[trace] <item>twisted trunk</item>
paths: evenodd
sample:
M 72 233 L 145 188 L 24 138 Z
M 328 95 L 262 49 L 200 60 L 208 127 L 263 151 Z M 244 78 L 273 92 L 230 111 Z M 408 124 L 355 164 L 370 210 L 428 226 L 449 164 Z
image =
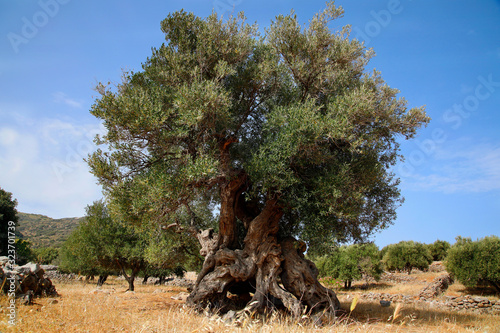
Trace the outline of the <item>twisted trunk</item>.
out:
M 221 189 L 221 201 L 220 234 L 216 234 L 210 229 L 199 233 L 198 238 L 202 246 L 201 254 L 205 257 L 204 264 L 192 292 L 187 300 L 187 304 L 197 308 L 214 307 L 223 312 L 242 304 L 250 311 L 263 311 L 270 308 L 284 306 L 292 315 L 299 317 L 307 305 L 307 311 L 314 312 L 325 309 L 332 315 L 341 307 L 335 294 L 321 285 L 317 279 L 318 271 L 312 262 L 304 258 L 305 245 L 291 238 L 278 241 L 279 221 L 284 213 L 276 198 L 267 200 L 262 210 L 256 214 L 255 209 L 247 207 L 241 194 L 246 190 L 244 173 L 240 173 L 229 182 L 226 187 Z M 236 217 L 244 223 L 246 232 L 242 248 L 237 249 Z
M 231 307 L 240 306 L 249 311 L 261 311 L 278 306 L 283 306 L 294 316 L 299 317 L 304 311 L 305 306 L 310 313 L 323 310 L 333 315 L 340 309 L 340 304 L 335 294 L 321 285 L 317 279 L 318 271 L 312 262 L 304 258 L 305 244 L 290 238 L 278 241 L 279 222 L 284 213 L 276 197 L 268 197 L 262 209 L 257 209 L 258 204 L 246 202 L 244 194 L 248 187 L 247 174 L 242 170 L 236 170 L 231 167 L 229 148 L 236 139 L 230 138 L 220 142 L 220 167 L 223 181 L 220 186 L 221 209 L 220 207 L 219 235 L 211 229 L 198 232 L 197 236 L 202 246 L 200 253 L 206 258 L 193 289 L 187 300 L 187 304 L 200 309 L 209 306 L 223 312 Z M 246 232 L 242 248 L 238 248 L 237 219 L 243 223 Z
M 135 287 L 134 284 L 135 278 L 140 271 L 142 267 L 142 263 L 135 263 L 127 265 L 126 263 L 121 260 L 117 259 L 116 260 L 117 266 L 119 267 L 125 279 L 128 283 L 129 287 L 128 287 L 127 291 L 135 291 Z M 126 271 L 127 267 L 128 265 L 130 269 L 130 275 L 128 275 Z

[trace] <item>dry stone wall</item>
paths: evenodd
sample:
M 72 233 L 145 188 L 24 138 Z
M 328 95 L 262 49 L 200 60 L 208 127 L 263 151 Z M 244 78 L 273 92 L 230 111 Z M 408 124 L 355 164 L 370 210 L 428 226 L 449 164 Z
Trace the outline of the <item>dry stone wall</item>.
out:
M 440 295 L 447 290 L 450 285 L 454 282 L 450 275 L 448 273 L 437 277 L 426 287 L 419 293 L 419 297 L 422 298 L 432 298 Z
M 474 297 L 469 295 L 465 296 L 446 296 L 438 298 L 422 298 L 418 296 L 411 296 L 399 294 L 371 293 L 366 293 L 361 295 L 362 299 L 378 302 L 383 301 L 388 301 L 392 303 L 396 303 L 422 305 L 426 305 L 435 308 L 439 308 L 454 311 L 478 313 L 500 315 L 500 300 L 493 300 L 482 297 Z
M 457 311 L 492 314 L 500 315 L 500 300 L 494 300 L 483 297 L 463 296 L 458 297 L 452 296 L 438 297 L 443 294 L 453 282 L 453 280 L 448 273 L 437 277 L 427 286 L 419 292 L 417 296 L 411 296 L 399 294 L 369 293 L 363 294 L 362 298 L 386 304 L 388 302 L 408 304 L 412 304 L 427 305 L 431 307 L 446 309 L 452 311 Z
M 50 279 L 45 275 L 45 271 L 40 265 L 33 263 L 29 263 L 25 265 L 12 267 L 6 263 L 10 262 L 7 257 L 0 257 L 0 285 L 3 292 L 8 293 L 14 293 L 17 299 L 21 299 L 21 303 L 30 304 L 35 296 L 56 296 L 58 295 L 55 287 Z

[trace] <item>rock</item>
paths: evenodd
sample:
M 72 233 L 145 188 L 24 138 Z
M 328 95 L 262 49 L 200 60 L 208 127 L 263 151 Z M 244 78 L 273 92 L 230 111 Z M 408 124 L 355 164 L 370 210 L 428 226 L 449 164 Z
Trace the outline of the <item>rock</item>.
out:
M 106 290 L 103 290 L 99 288 L 97 288 L 89 292 L 91 294 L 110 294 L 110 291 Z
M 388 307 L 392 304 L 390 303 L 392 302 L 384 300 L 380 300 L 380 305 L 383 307 Z
M 193 287 L 195 283 L 195 281 L 189 280 L 188 279 L 175 277 L 176 278 L 171 278 L 166 281 L 164 285 L 181 287 L 189 288 Z
M 477 303 L 490 303 L 489 299 L 482 297 L 473 297 L 472 300 Z
M 52 271 L 56 271 L 58 270 L 58 266 L 52 265 L 40 265 L 40 268 L 44 270 L 45 272 Z
M 29 290 L 26 294 L 22 294 L 17 296 L 19 299 L 19 303 L 23 305 L 29 305 L 33 304 L 33 291 Z
M 53 298 L 49 298 L 47 301 L 48 304 L 57 304 L 58 302 L 58 300 Z
M 453 280 L 449 274 L 445 274 L 435 278 L 428 286 L 421 290 L 419 294 L 418 295 L 422 298 L 432 298 L 437 296 L 441 294 L 448 289 L 448 288 L 453 282 Z
M 415 277 L 407 275 L 401 275 L 388 272 L 384 272 L 381 276 L 381 281 L 385 281 L 393 283 L 406 283 L 413 282 L 417 280 Z
M 183 301 L 187 301 L 186 300 L 189 295 L 189 294 L 185 292 L 183 292 L 179 293 L 179 294 L 175 296 L 171 296 L 171 299 Z
M 0 256 L 0 266 L 2 266 L 2 267 L 6 265 L 9 261 L 9 258 L 6 256 Z
M 428 270 L 431 272 L 442 272 L 447 270 L 441 261 L 434 261 L 434 262 L 430 264 Z
M 31 273 L 36 274 L 42 269 L 39 264 L 30 262 L 22 266 L 20 266 L 21 272 L 26 273 Z
M 222 321 L 223 319 L 226 323 L 231 324 L 235 319 L 236 321 L 237 315 L 236 317 L 236 312 L 232 310 L 231 310 L 222 316 Z

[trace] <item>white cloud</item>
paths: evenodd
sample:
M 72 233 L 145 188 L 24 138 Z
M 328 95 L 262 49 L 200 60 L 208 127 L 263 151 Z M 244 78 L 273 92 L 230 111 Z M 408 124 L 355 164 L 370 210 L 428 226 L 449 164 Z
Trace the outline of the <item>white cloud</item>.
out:
M 16 142 L 18 137 L 18 133 L 14 130 L 10 128 L 0 128 L 0 145 L 7 147 L 12 145 Z
M 96 179 L 89 172 L 88 165 L 82 160 L 91 152 L 96 150 L 92 140 L 96 133 L 103 133 L 103 128 L 97 124 L 88 124 L 82 125 L 55 119 L 46 119 L 39 121 L 16 121 L 24 118 L 12 116 L 9 125 L 0 127 L 0 186 L 11 192 L 19 202 L 18 209 L 23 212 L 44 214 L 55 218 L 75 216 L 82 216 L 84 212 L 84 207 L 102 196 L 100 188 L 96 183 Z
M 415 189 L 428 190 L 446 193 L 476 193 L 500 190 L 500 145 L 484 144 L 476 144 L 465 140 L 461 140 L 447 146 L 447 150 L 441 149 L 437 150 L 434 158 L 430 160 L 431 166 L 428 172 L 415 173 L 403 179 L 405 185 Z
M 61 92 L 57 92 L 53 94 L 54 98 L 54 101 L 57 103 L 62 103 L 74 108 L 82 108 L 83 106 L 83 102 L 79 101 L 78 101 L 67 96 L 65 93 Z
M 29 160 L 36 157 L 38 155 L 39 147 L 37 140 L 31 136 L 26 136 L 14 129 L 8 127 L 0 128 L 0 146 L 2 147 L 2 151 L 0 154 L 0 163 L 3 168 L 9 168 L 10 171 L 15 174 L 25 167 Z

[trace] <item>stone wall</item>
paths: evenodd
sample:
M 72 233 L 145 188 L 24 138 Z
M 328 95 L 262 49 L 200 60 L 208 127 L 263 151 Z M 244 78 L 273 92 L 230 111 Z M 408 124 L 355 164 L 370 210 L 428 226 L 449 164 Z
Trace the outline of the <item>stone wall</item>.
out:
M 360 295 L 362 299 L 379 302 L 382 301 L 389 301 L 393 303 L 398 303 L 428 306 L 434 308 L 438 308 L 450 311 L 455 311 L 477 313 L 491 314 L 500 315 L 500 300 L 492 300 L 484 297 L 464 296 L 445 296 L 437 298 L 429 298 L 417 296 L 411 296 L 398 294 L 375 293 L 371 292 Z
M 37 263 L 29 263 L 23 266 L 16 266 L 12 267 L 6 263 L 8 263 L 8 257 L 0 257 L 0 284 L 1 288 L 4 293 L 15 293 L 16 298 L 20 298 L 22 303 L 29 304 L 33 301 L 33 297 L 52 296 L 57 296 L 57 291 L 51 280 L 45 275 L 45 271 Z
M 408 304 L 415 304 L 453 311 L 459 311 L 477 313 L 483 313 L 500 315 L 500 300 L 494 300 L 483 297 L 475 297 L 470 295 L 457 297 L 453 296 L 441 296 L 454 281 L 449 274 L 445 273 L 437 277 L 416 295 L 412 296 L 397 294 L 375 293 L 366 293 L 361 295 L 361 298 L 378 302 L 383 306 L 387 306 L 390 302 Z M 383 274 L 383 280 L 397 283 L 412 282 L 410 277 L 392 274 L 387 272 Z M 444 266 L 439 262 L 434 263 L 434 271 L 438 272 L 443 271 Z
M 440 295 L 444 293 L 448 288 L 454 282 L 450 275 L 447 273 L 437 277 L 427 286 L 418 294 L 420 298 L 432 298 Z
M 453 296 L 447 296 L 444 305 L 449 308 L 453 310 L 460 311 L 471 311 L 477 313 L 489 313 L 500 314 L 500 300 L 491 300 L 487 298 L 481 297 L 475 297 L 469 295 L 465 296 L 461 296 L 457 297 Z

